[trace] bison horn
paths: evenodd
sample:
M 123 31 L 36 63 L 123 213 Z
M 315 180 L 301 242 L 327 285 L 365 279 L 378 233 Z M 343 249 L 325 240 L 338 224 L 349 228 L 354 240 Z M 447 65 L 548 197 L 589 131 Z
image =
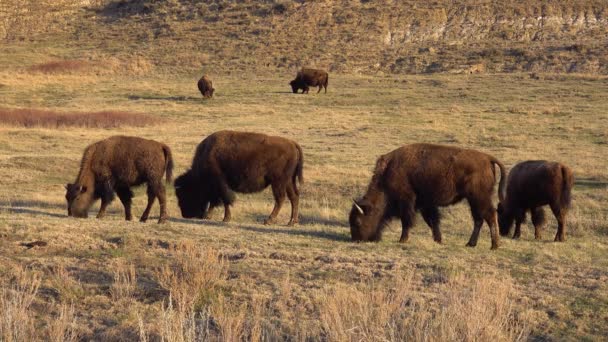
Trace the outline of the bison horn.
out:
M 354 206 L 355 206 L 360 213 L 361 214 L 363 215 L 364 213 L 363 209 L 359 206 L 355 200 L 353 199 Z

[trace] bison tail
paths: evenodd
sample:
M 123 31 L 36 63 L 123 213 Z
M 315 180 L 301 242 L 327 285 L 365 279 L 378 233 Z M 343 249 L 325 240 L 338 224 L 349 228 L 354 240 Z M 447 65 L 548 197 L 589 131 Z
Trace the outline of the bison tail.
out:
M 561 166 L 562 178 L 562 184 L 561 203 L 562 207 L 569 207 L 571 203 L 571 190 L 574 182 L 574 178 L 571 170 L 565 166 Z
M 171 151 L 169 147 L 168 146 L 163 144 L 163 152 L 165 156 L 165 166 L 166 180 L 167 184 L 172 182 L 174 164 Z
M 329 76 L 327 74 L 326 77 L 324 85 L 324 92 L 327 93 L 328 81 Z
M 297 193 L 299 194 L 299 190 L 298 190 L 296 182 L 296 177 L 300 184 L 304 183 L 303 170 L 304 157 L 303 154 L 302 149 L 299 144 L 296 143 L 296 147 L 298 152 L 296 171 L 293 176 L 293 181 L 294 187 Z
M 506 176 L 507 176 L 504 165 L 498 160 L 492 157 L 491 162 L 499 167 L 500 171 L 500 177 L 498 193 L 499 200 L 500 202 L 504 202 L 505 194 L 505 190 Z M 494 165 L 493 168 L 494 170 Z

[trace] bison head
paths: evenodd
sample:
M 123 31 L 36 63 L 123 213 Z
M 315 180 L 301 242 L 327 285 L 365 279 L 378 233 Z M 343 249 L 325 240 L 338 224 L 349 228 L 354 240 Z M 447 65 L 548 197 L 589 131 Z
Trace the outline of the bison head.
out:
M 178 203 L 183 218 L 203 218 L 208 204 L 202 195 L 202 190 L 199 182 L 193 174 L 192 170 L 190 170 L 180 176 L 174 181 L 175 192 L 178 199 Z
M 498 221 L 499 228 L 499 232 L 501 236 L 507 236 L 510 232 L 514 219 L 513 215 L 509 211 L 504 203 L 499 203 L 497 207 Z
M 379 208 L 382 206 L 375 205 L 369 200 L 364 198 L 360 200 L 355 200 L 349 216 L 349 220 L 351 235 L 353 241 L 379 241 L 381 237 L 382 219 L 384 210 Z
M 68 212 L 68 216 L 71 216 L 85 218 L 88 216 L 88 211 L 92 204 L 94 200 L 94 188 L 84 185 L 74 184 L 66 184 L 66 192 L 65 197 L 67 202 Z
M 297 80 L 293 80 L 289 83 L 292 88 L 292 92 L 295 93 L 297 93 L 300 88 L 301 88 L 299 82 Z

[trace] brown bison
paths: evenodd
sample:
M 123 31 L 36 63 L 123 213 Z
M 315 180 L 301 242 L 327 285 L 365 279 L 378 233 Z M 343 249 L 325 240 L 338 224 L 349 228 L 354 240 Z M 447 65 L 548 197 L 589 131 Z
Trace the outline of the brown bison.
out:
M 101 199 L 101 206 L 96 218 L 103 218 L 107 206 L 113 200 L 115 191 L 124 206 L 126 220 L 132 220 L 131 207 L 131 201 L 133 194 L 129 187 L 147 183 L 148 204 L 140 220 L 146 222 L 155 199 L 159 198 L 160 206 L 159 224 L 167 220 L 165 188 L 162 182 L 163 174 L 166 174 L 166 181 L 170 183 L 172 176 L 173 162 L 171 152 L 168 146 L 158 142 L 137 137 L 119 136 L 114 136 L 90 145 L 85 150 L 82 158 L 80 170 L 75 183 L 66 185 L 66 197 L 68 208 L 68 216 L 87 217 L 89 209 L 97 199 Z
M 393 217 L 401 218 L 402 230 L 400 242 L 406 242 L 409 237 L 409 231 L 415 221 L 415 212 L 419 210 L 426 223 L 431 227 L 434 241 L 441 243 L 440 218 L 438 207 L 452 205 L 464 199 L 468 201 L 474 221 L 474 229 L 467 246 L 476 246 L 480 230 L 484 220 L 490 226 L 492 249 L 498 248 L 498 234 L 496 224 L 496 212 L 492 203 L 492 195 L 495 182 L 495 173 L 494 166 L 498 165 L 501 175 L 499 186 L 499 196 L 502 201 L 505 178 L 504 167 L 496 158 L 478 151 L 453 147 L 429 144 L 415 144 L 404 146 L 380 157 L 377 161 L 374 173 L 365 195 L 354 203 L 349 218 L 352 240 L 357 241 L 379 241 L 384 228 Z
M 509 173 L 507 184 L 506 197 L 498 204 L 498 217 L 500 234 L 504 236 L 509 234 L 514 220 L 515 224 L 514 240 L 521 236 L 520 226 L 525 220 L 526 212 L 530 210 L 532 220 L 535 230 L 535 239 L 541 239 L 541 231 L 546 219 L 542 206 L 549 205 L 558 223 L 558 227 L 555 241 L 565 241 L 565 231 L 566 215 L 571 202 L 571 192 L 574 180 L 571 170 L 566 166 L 557 162 L 541 161 L 525 161 L 514 166 Z
M 199 90 L 204 98 L 210 98 L 213 96 L 214 88 L 213 88 L 211 79 L 206 75 L 203 75 L 199 80 L 197 84 Z
M 224 221 L 228 222 L 231 218 L 230 207 L 236 198 L 234 192 L 247 193 L 259 192 L 271 185 L 275 203 L 274 208 L 264 224 L 269 224 L 274 221 L 280 210 L 286 194 L 290 201 L 292 210 L 289 225 L 298 224 L 298 213 L 299 193 L 296 183 L 296 179 L 303 183 L 303 155 L 301 147 L 293 141 L 284 138 L 255 133 L 228 131 L 218 131 L 205 138 L 198 146 L 192 164 L 191 169 L 176 179 L 175 186 L 179 207 L 184 218 L 209 218 L 212 210 L 220 204 L 224 204 Z
M 309 86 L 318 86 L 318 93 L 324 88 L 326 94 L 328 83 L 328 72 L 321 70 L 304 68 L 297 73 L 296 78 L 289 83 L 291 85 L 293 93 L 297 93 L 299 89 L 302 89 L 302 93 L 309 93 Z

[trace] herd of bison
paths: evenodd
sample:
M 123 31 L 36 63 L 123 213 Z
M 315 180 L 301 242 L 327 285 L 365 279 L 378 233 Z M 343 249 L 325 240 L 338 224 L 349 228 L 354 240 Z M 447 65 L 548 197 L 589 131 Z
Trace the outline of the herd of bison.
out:
M 432 231 L 434 241 L 442 243 L 439 207 L 452 205 L 464 199 L 468 201 L 474 223 L 473 232 L 466 246 L 476 246 L 484 220 L 490 228 L 492 250 L 499 247 L 499 235 L 508 235 L 515 222 L 514 238 L 519 238 L 521 225 L 530 211 L 536 239 L 540 239 L 545 220 L 542 206 L 549 205 L 558 222 L 556 241 L 565 241 L 566 214 L 570 205 L 573 176 L 571 170 L 561 163 L 546 161 L 525 161 L 514 166 L 507 175 L 504 165 L 493 156 L 474 150 L 442 145 L 420 143 L 403 146 L 379 157 L 366 193 L 354 201 L 349 217 L 352 241 L 380 241 L 383 230 L 393 218 L 400 218 L 402 226 L 400 242 L 406 242 L 418 210 Z M 174 185 L 179 207 L 184 218 L 208 219 L 216 206 L 224 205 L 224 222 L 231 220 L 230 208 L 235 199 L 235 193 L 252 193 L 262 191 L 270 185 L 275 201 L 273 210 L 264 223 L 273 224 L 287 195 L 291 205 L 290 226 L 298 223 L 299 190 L 297 184 L 303 182 L 304 154 L 299 144 L 289 139 L 252 132 L 218 131 L 205 138 L 197 147 L 190 169 L 175 179 Z M 96 218 L 103 217 L 108 205 L 117 194 L 124 207 L 126 220 L 132 220 L 131 205 L 133 194 L 129 188 L 146 183 L 148 202 L 140 220 L 146 222 L 156 197 L 160 204 L 159 224 L 168 220 L 166 193 L 162 178 L 168 183 L 172 182 L 173 159 L 170 148 L 165 144 L 136 137 L 114 136 L 86 147 L 75 182 L 66 185 L 66 197 L 69 216 L 85 217 L 95 201 L 101 199 L 101 205 Z M 290 84 L 294 93 L 301 89 L 306 94 L 311 85 L 327 91 L 328 75 L 324 70 L 302 69 Z M 211 80 L 204 75 L 197 84 L 202 96 L 210 99 L 214 91 Z M 497 176 L 495 166 L 499 169 L 498 205 L 496 210 L 491 199 Z

